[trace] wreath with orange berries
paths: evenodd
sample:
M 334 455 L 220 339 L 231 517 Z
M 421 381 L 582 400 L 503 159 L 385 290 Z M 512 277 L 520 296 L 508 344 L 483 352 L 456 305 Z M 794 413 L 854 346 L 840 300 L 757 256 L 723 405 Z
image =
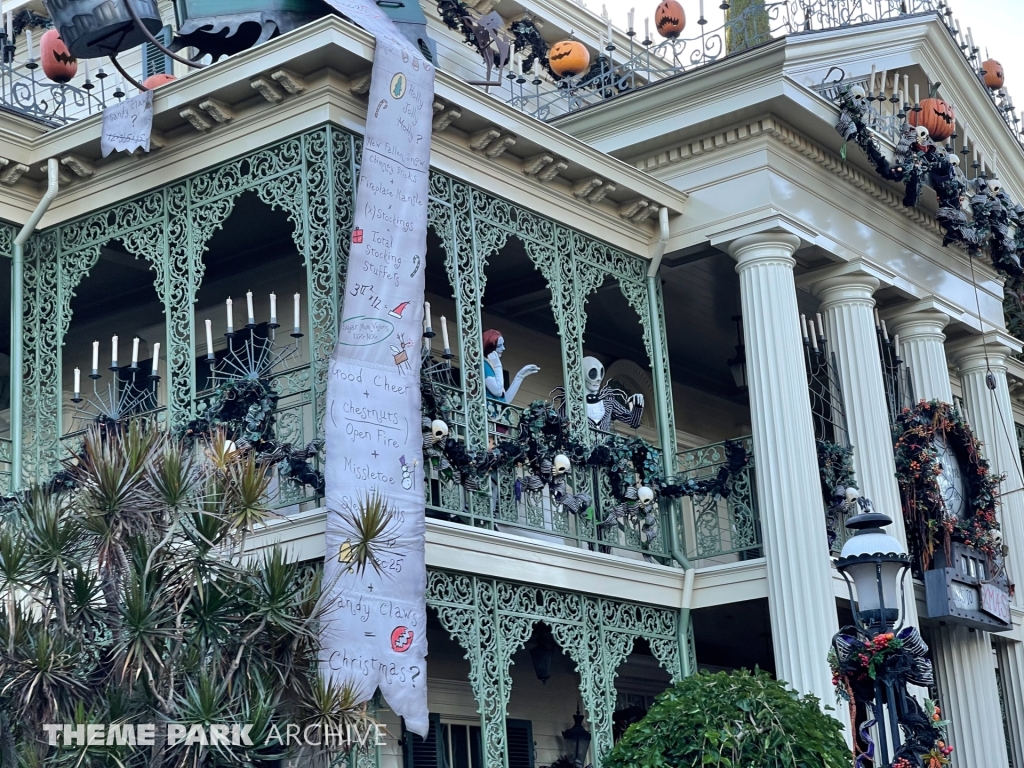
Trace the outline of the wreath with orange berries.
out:
M 922 401 L 912 408 L 906 408 L 897 418 L 894 428 L 894 457 L 909 544 L 920 572 L 928 570 L 935 551 L 940 545 L 948 555 L 952 541 L 962 542 L 979 550 L 995 561 L 1004 555 L 996 511 L 996 501 L 1000 477 L 992 475 L 989 463 L 981 454 L 981 445 L 960 412 L 952 405 L 936 400 Z M 937 476 L 941 471 L 934 445 L 937 436 L 943 436 L 949 446 L 964 460 L 965 500 L 966 514 L 960 519 L 946 513 Z

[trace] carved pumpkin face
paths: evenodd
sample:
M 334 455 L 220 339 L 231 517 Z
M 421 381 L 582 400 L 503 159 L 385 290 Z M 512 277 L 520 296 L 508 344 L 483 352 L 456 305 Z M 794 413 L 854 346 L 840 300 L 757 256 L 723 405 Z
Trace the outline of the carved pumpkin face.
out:
M 40 38 L 40 61 L 45 76 L 52 81 L 58 83 L 68 83 L 77 73 L 78 66 L 77 59 L 73 57 L 56 29 L 52 29 L 45 32 Z
M 989 59 L 982 64 L 982 69 L 985 71 L 984 78 L 985 85 L 992 90 L 997 90 L 1003 87 L 1004 83 L 1004 71 L 1002 65 L 997 61 L 993 59 Z
M 655 23 L 658 33 L 668 39 L 673 39 L 679 36 L 685 26 L 685 14 L 682 6 L 678 0 L 662 0 L 655 10 Z
M 927 98 L 920 102 L 921 112 L 910 111 L 908 115 L 908 122 L 914 126 L 923 126 L 935 142 L 942 142 L 949 138 L 955 130 L 955 111 L 952 105 L 939 98 Z
M 155 74 L 147 78 L 142 82 L 142 86 L 147 90 L 152 90 L 165 84 L 173 81 L 177 79 L 175 76 L 168 74 Z
M 590 54 L 586 46 L 577 41 L 565 40 L 554 44 L 549 51 L 548 59 L 551 69 L 560 77 L 574 76 L 586 72 L 590 65 Z

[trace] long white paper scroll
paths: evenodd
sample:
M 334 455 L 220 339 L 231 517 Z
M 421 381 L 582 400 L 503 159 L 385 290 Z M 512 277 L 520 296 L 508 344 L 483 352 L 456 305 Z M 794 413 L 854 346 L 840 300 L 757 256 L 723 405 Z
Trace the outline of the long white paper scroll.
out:
M 325 674 L 354 684 L 367 701 L 379 686 L 392 710 L 404 718 L 408 730 L 427 736 L 425 512 L 419 377 L 423 308 L 428 186 L 434 69 L 371 0 L 328 0 L 336 9 L 377 37 L 339 340 L 331 359 L 326 422 L 326 482 L 328 515 L 325 583 L 332 586 L 329 619 L 324 630 Z M 345 519 L 377 495 L 393 511 L 395 536 L 382 563 L 382 574 L 369 567 L 360 575 L 349 566 L 352 531 Z

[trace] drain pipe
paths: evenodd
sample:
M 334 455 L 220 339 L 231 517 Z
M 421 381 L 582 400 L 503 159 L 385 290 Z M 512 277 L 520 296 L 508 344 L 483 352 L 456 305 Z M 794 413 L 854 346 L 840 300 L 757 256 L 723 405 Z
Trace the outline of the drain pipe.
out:
M 10 357 L 11 375 L 11 417 L 10 422 L 12 446 L 11 453 L 11 493 L 20 490 L 22 483 L 23 461 L 23 388 L 24 368 L 23 345 L 24 263 L 24 246 L 57 194 L 59 183 L 58 162 L 56 158 L 50 158 L 47 163 L 48 182 L 46 191 L 35 209 L 14 240 L 11 270 L 11 353 Z
M 672 558 L 684 569 L 684 580 L 677 631 L 677 641 L 679 649 L 681 674 L 685 677 L 695 673 L 690 664 L 690 639 L 691 611 L 695 570 L 680 544 L 677 509 L 678 501 L 671 501 L 669 515 L 669 532 Z M 658 274 L 669 238 L 669 210 L 665 207 L 661 207 L 658 215 L 660 235 L 654 249 L 647 273 L 647 282 L 649 305 L 655 327 L 660 327 L 662 318 L 657 317 L 659 289 Z M 671 384 L 666 378 L 664 351 L 663 338 L 653 343 L 653 382 L 657 399 L 662 406 L 668 402 L 668 394 Z M 670 433 L 668 419 L 658 419 L 659 440 L 662 446 L 663 472 L 666 478 L 676 476 L 675 435 Z

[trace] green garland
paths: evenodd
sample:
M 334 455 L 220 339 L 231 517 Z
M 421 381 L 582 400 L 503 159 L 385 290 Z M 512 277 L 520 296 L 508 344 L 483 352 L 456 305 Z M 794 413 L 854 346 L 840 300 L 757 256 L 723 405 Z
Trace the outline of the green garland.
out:
M 858 489 L 854 474 L 853 459 L 853 448 L 828 441 L 819 439 L 816 444 L 821 490 L 826 509 L 826 516 L 828 540 L 830 549 L 836 544 L 843 510 L 847 507 L 846 494 L 847 489 Z
M 556 81 L 562 79 L 551 69 L 548 59 L 548 45 L 541 35 L 535 22 L 529 18 L 523 18 L 511 23 L 510 29 L 515 45 L 515 50 L 521 53 L 528 50 L 523 59 L 523 73 L 531 72 L 535 60 L 539 60 L 552 79 Z M 461 0 L 438 0 L 437 5 L 442 21 L 451 29 L 463 35 L 466 44 L 478 50 L 475 33 L 464 21 L 474 12 Z
M 567 476 L 553 472 L 556 456 L 565 455 L 574 467 L 605 469 L 616 504 L 601 525 L 624 527 L 627 522 L 639 526 L 651 541 L 657 536 L 656 504 L 643 504 L 639 498 L 638 487 L 650 487 L 656 498 L 674 499 L 682 497 L 709 496 L 728 497 L 736 479 L 749 463 L 749 456 L 741 444 L 730 440 L 725 443 L 726 460 L 715 476 L 701 479 L 683 479 L 665 476 L 658 451 L 642 438 L 610 434 L 590 447 L 572 439 L 565 419 L 551 401 L 535 400 L 522 413 L 517 432 L 511 431 L 508 437 L 498 438 L 488 450 L 470 451 L 462 440 L 450 434 L 442 440 L 434 440 L 430 425 L 437 419 L 449 423 L 454 411 L 446 391 L 431 378 L 428 365 L 424 365 L 421 371 L 424 447 L 424 457 L 447 481 L 458 483 L 471 492 L 486 486 L 495 471 L 512 471 L 521 466 L 526 470 L 525 477 L 516 481 L 515 491 L 518 499 L 522 492 L 540 492 L 546 485 L 555 500 L 571 512 L 580 514 L 590 509 L 592 500 L 586 493 L 570 494 L 566 486 Z
M 894 455 L 909 543 L 922 571 L 928 570 L 935 550 L 941 546 L 948 555 L 951 541 L 964 542 L 998 561 L 1005 555 L 996 514 L 996 500 L 1000 478 L 991 474 L 988 461 L 981 456 L 980 444 L 961 414 L 951 405 L 932 399 L 900 413 L 894 428 Z M 946 515 L 936 475 L 940 470 L 934 445 L 935 437 L 944 436 L 950 447 L 966 459 L 965 483 L 966 511 L 963 519 Z
M 297 447 L 274 440 L 273 433 L 279 396 L 273 389 L 269 381 L 260 378 L 244 377 L 223 381 L 215 388 L 202 415 L 189 423 L 181 430 L 181 438 L 190 439 L 211 435 L 215 430 L 222 430 L 242 448 L 254 450 L 265 463 L 280 464 L 282 476 L 311 487 L 319 494 L 325 491 L 324 475 L 310 464 L 309 459 L 320 451 L 320 443 L 315 441 L 303 447 Z
M 863 90 L 846 87 L 839 93 L 840 118 L 835 128 L 846 142 L 852 139 L 865 153 L 879 175 L 884 179 L 905 183 L 906 193 L 903 204 L 909 208 L 917 205 L 925 180 L 935 189 L 939 204 L 936 218 L 945 231 L 943 245 L 956 244 L 974 258 L 988 251 L 995 269 L 1008 277 L 1007 290 L 1012 295 L 1019 295 L 1024 281 L 1021 257 L 1024 252 L 1024 207 L 1014 203 L 1005 190 L 996 188 L 981 176 L 970 181 L 944 151 L 933 146 L 923 147 L 914 141 L 914 127 L 905 124 L 893 164 L 888 161 L 866 123 L 867 102 L 863 97 Z M 845 159 L 847 146 L 844 142 L 842 154 Z M 964 209 L 972 214 L 969 221 Z

